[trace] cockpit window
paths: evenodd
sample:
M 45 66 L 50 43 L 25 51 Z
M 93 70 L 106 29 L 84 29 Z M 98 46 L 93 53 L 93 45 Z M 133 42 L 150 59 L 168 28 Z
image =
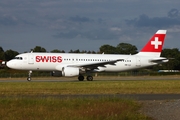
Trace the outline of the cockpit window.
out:
M 24 59 L 21 57 L 16 57 L 13 59 L 22 60 Z

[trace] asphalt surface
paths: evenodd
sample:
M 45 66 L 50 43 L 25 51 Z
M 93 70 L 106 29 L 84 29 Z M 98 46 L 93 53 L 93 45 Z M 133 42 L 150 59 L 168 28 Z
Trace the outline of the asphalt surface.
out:
M 81 94 L 83 95 L 45 95 L 40 97 L 48 97 L 63 98 L 88 98 L 88 97 L 90 98 L 94 98 L 109 97 L 116 97 L 126 99 L 131 99 L 139 101 L 151 101 L 166 100 L 179 100 L 180 98 L 180 94 L 104 94 L 106 95 L 98 94 L 91 94 L 85 95 Z
M 172 75 L 168 76 L 98 76 L 94 77 L 94 81 L 120 81 L 127 80 L 125 81 L 130 80 L 128 81 L 134 80 L 132 81 L 137 80 L 180 80 L 180 75 Z M 79 82 L 77 77 L 55 77 L 39 78 L 35 78 L 33 76 L 31 82 Z M 27 78 L 0 78 L 0 82 L 27 82 Z M 84 81 L 86 81 L 85 79 Z

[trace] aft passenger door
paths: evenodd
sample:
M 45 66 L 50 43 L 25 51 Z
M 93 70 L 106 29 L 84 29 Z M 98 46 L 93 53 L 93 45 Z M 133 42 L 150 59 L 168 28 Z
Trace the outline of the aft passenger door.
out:
M 141 67 L 141 61 L 140 57 L 136 57 L 136 67 Z

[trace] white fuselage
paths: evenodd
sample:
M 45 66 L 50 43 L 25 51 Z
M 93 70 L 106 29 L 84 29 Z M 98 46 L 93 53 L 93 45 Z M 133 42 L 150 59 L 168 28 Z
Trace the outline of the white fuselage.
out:
M 96 63 L 101 63 L 107 61 L 111 61 L 120 59 L 122 60 L 118 61 L 114 64 L 108 64 L 103 66 L 99 66 L 98 69 L 95 69 L 92 71 L 97 72 L 104 72 L 102 71 L 111 72 L 115 72 L 131 70 L 149 66 L 156 65 L 157 63 L 149 61 L 153 58 L 149 56 L 129 55 L 118 55 L 98 54 L 80 54 L 60 53 L 24 53 L 24 54 L 17 55 L 16 58 L 11 60 L 8 63 L 7 61 L 7 66 L 14 69 L 23 70 L 32 70 L 51 71 L 62 71 L 63 66 L 64 67 L 73 66 L 77 67 L 80 66 L 79 68 L 84 65 L 90 65 Z

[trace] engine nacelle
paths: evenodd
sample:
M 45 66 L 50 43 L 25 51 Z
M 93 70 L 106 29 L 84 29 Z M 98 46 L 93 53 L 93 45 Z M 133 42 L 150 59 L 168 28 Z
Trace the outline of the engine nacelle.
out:
M 71 67 L 63 67 L 62 72 L 62 76 L 63 76 L 69 77 L 78 76 L 80 72 L 79 68 Z
M 52 71 L 51 74 L 51 76 L 58 77 L 62 77 L 62 72 L 60 71 Z

